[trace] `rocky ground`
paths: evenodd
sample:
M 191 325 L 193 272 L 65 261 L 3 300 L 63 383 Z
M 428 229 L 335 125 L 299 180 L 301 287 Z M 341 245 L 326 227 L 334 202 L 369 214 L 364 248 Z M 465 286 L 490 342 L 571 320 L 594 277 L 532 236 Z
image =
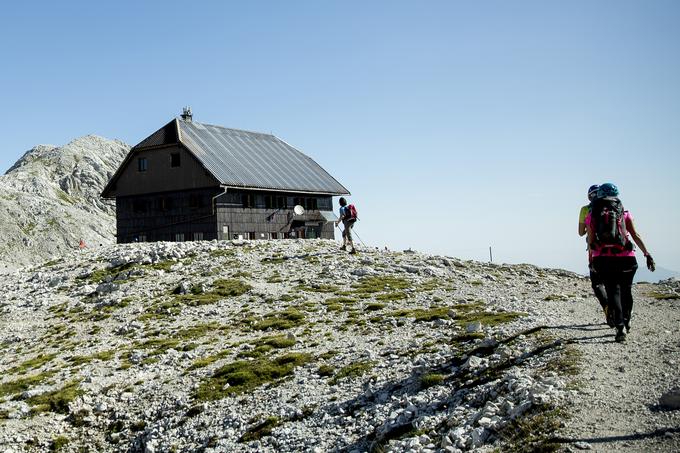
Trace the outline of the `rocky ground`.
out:
M 129 150 L 129 146 L 119 141 L 91 135 L 76 139 L 64 146 L 39 145 L 27 152 L 0 179 L 0 235 L 3 239 L 0 243 L 0 275 L 12 269 L 46 260 L 77 248 L 82 238 L 88 245 L 110 244 L 115 241 L 115 203 L 101 200 L 100 193 Z
M 676 281 L 635 286 L 636 305 L 632 328 L 626 344 L 613 343 L 613 332 L 605 326 L 587 279 L 569 272 L 524 265 L 496 265 L 414 253 L 366 250 L 355 256 L 339 253 L 335 242 L 320 240 L 166 243 L 104 246 L 68 253 L 58 260 L 3 276 L 0 288 L 0 452 L 37 451 L 311 451 L 577 451 L 678 451 L 680 447 L 680 404 L 678 368 L 680 345 L 680 289 Z

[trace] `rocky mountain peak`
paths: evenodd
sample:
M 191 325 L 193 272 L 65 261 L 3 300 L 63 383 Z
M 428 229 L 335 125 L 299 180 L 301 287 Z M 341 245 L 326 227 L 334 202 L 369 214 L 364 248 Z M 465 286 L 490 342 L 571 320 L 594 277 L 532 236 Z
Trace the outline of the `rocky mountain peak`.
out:
M 78 243 L 80 239 L 93 243 L 111 243 L 115 237 L 115 213 L 113 203 L 100 199 L 101 191 L 120 164 L 129 150 L 129 146 L 119 140 L 111 140 L 95 135 L 88 135 L 76 139 L 63 146 L 38 145 L 25 153 L 0 179 L 0 232 L 6 240 L 0 247 L 0 263 L 11 260 L 12 267 L 49 259 L 64 252 Z

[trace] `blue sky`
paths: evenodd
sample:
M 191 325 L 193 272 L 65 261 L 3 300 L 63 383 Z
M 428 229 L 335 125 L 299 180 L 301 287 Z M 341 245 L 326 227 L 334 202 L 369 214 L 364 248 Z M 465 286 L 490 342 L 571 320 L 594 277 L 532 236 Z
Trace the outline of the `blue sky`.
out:
M 0 48 L 4 66 L 0 74 L 0 169 L 5 170 L 27 150 L 39 143 L 62 145 L 81 135 L 95 134 L 135 144 L 190 105 L 196 121 L 273 133 L 310 155 L 352 191 L 361 219 L 355 230 L 367 245 L 405 248 L 486 261 L 490 245 L 496 262 L 524 262 L 581 271 L 585 268 L 585 241 L 577 236 L 577 215 L 589 184 L 614 181 L 659 265 L 680 271 L 680 177 L 680 2 L 671 1 L 529 1 L 321 2 L 317 1 L 181 2 L 24 2 L 5 5 L 0 20 Z

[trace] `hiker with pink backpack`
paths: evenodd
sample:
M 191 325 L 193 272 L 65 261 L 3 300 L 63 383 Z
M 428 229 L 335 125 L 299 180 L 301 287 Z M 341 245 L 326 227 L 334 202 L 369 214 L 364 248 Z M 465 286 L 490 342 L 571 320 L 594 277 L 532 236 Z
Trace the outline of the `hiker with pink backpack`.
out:
M 339 199 L 340 209 L 339 211 L 340 217 L 335 223 L 336 228 L 342 221 L 344 228 L 342 234 L 343 240 L 343 244 L 340 249 L 346 251 L 348 244 L 350 248 L 350 254 L 355 254 L 357 252 L 353 243 L 352 235 L 351 231 L 358 218 L 357 217 L 357 210 L 353 204 L 347 204 L 346 198 L 342 197 Z
M 638 267 L 633 242 L 638 246 L 645 256 L 648 269 L 653 272 L 656 264 L 634 226 L 632 215 L 624 209 L 620 199 L 618 189 L 614 184 L 606 183 L 599 186 L 596 197 L 591 204 L 591 210 L 585 219 L 592 258 L 592 266 L 606 290 L 608 310 L 613 312 L 613 323 L 617 330 L 615 341 L 624 342 L 629 331 L 633 303 L 632 284 L 635 273 Z

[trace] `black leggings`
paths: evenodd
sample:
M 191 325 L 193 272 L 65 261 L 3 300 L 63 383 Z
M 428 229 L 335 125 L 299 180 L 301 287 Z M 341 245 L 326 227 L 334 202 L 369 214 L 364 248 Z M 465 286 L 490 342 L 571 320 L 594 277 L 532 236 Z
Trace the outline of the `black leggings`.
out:
M 614 309 L 614 322 L 618 329 L 629 323 L 633 305 L 632 288 L 632 282 L 638 266 L 635 257 L 598 256 L 593 259 L 593 266 L 595 271 L 598 275 L 600 281 L 604 284 L 606 291 L 608 305 L 610 309 Z
M 607 299 L 605 287 L 599 274 L 591 269 L 590 272 L 590 278 L 593 291 L 598 301 L 603 308 L 607 306 Z

